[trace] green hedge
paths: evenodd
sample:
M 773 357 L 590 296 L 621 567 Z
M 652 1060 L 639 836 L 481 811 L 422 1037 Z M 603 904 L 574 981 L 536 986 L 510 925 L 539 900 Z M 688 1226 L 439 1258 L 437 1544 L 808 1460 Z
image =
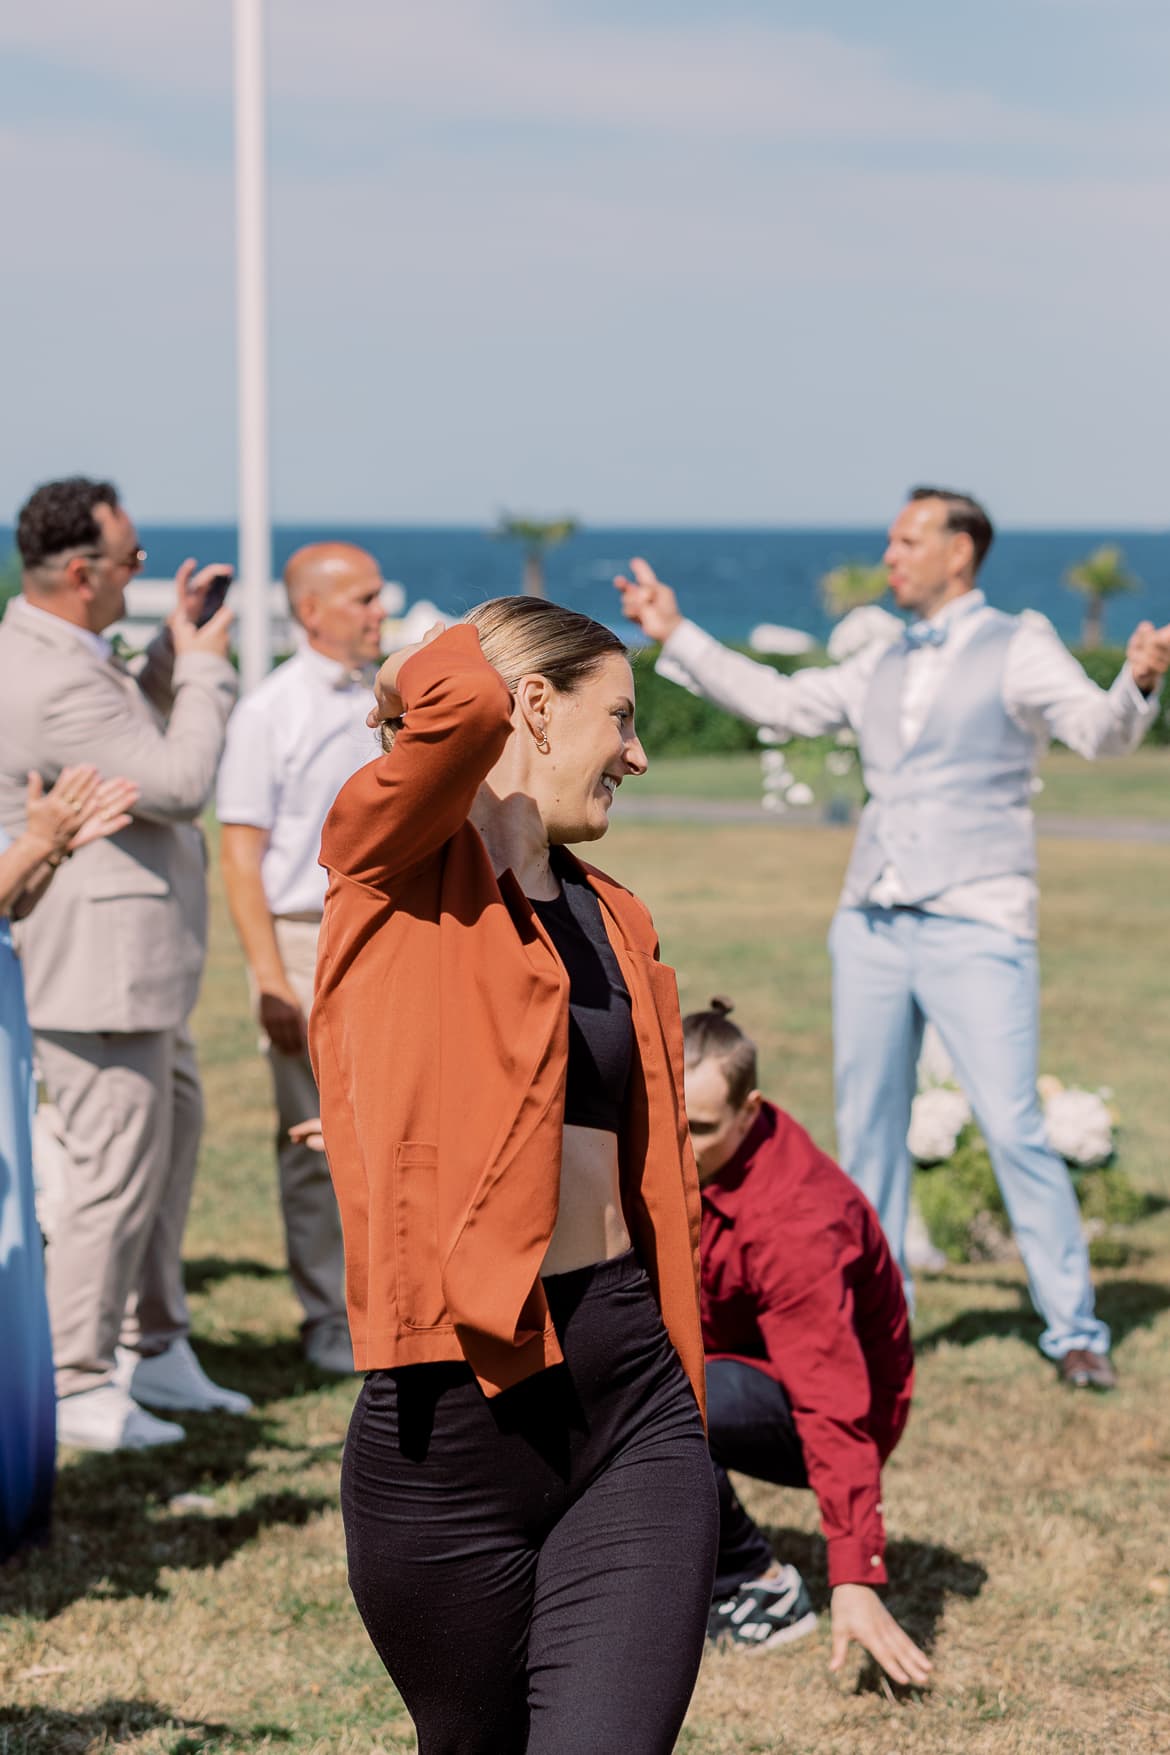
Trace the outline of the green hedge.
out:
M 653 669 L 658 647 L 637 652 L 634 662 L 637 694 L 637 723 L 642 742 L 649 756 L 715 754 L 760 749 L 755 728 L 660 677 Z M 1117 646 L 1086 651 L 1074 648 L 1074 655 L 1093 679 L 1103 687 L 1110 687 L 1124 662 L 1124 649 Z M 804 658 L 751 656 L 786 675 L 807 665 L 822 665 L 827 662 L 823 651 Z M 1170 745 L 1170 699 L 1164 694 L 1157 720 L 1148 735 L 1148 742 Z

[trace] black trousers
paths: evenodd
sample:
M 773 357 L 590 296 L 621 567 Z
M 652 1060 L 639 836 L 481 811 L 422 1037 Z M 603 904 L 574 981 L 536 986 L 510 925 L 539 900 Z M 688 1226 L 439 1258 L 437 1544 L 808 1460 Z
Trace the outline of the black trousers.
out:
M 738 1587 L 759 1577 L 773 1562 L 773 1553 L 769 1542 L 742 1505 L 728 1479 L 728 1469 L 781 1486 L 807 1488 L 809 1484 L 802 1451 L 784 1389 L 761 1370 L 736 1360 L 707 1361 L 708 1434 L 719 1498 L 719 1543 L 714 1592 L 717 1601 L 731 1596 Z
M 351 1589 L 368 1632 L 415 1722 L 421 1755 L 669 1755 L 685 1717 L 703 1650 L 718 1532 L 715 1484 L 698 1409 L 641 1266 L 630 1256 L 544 1281 L 566 1361 L 489 1401 L 464 1365 L 425 1365 L 369 1373 L 358 1398 L 343 1459 L 342 1496 Z

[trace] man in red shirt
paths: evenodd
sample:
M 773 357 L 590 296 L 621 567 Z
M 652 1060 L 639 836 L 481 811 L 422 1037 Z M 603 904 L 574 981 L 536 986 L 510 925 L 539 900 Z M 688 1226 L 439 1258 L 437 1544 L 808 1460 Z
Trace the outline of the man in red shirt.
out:
M 839 1669 L 854 1638 L 900 1683 L 925 1683 L 932 1665 L 884 1606 L 876 1588 L 886 1583 L 880 1471 L 907 1423 L 913 1379 L 913 1354 L 902 1282 L 874 1211 L 856 1186 L 787 1114 L 765 1101 L 757 1088 L 756 1046 L 729 1020 L 730 1004 L 716 999 L 711 1010 L 684 1018 L 686 1105 L 702 1190 L 702 1322 L 707 1365 L 709 1439 L 720 1494 L 720 1548 L 708 1637 L 755 1651 L 800 1638 L 816 1621 L 797 1569 L 781 1565 L 730 1486 L 728 1468 L 782 1486 L 813 1488 L 828 1543 L 832 1628 L 831 1669 Z

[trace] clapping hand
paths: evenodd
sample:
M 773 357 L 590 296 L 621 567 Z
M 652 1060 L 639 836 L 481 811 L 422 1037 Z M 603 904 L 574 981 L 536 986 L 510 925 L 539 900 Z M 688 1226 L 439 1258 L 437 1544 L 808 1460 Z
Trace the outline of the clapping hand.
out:
M 625 616 L 639 626 L 650 640 L 664 642 L 683 620 L 674 590 L 659 580 L 645 559 L 635 558 L 631 561 L 632 580 L 621 574 L 615 578 L 614 585 L 621 595 L 622 609 Z
M 44 857 L 55 863 L 93 841 L 118 833 L 132 821 L 129 814 L 140 793 L 135 782 L 119 778 L 102 781 L 98 770 L 89 764 L 64 768 L 48 794 L 39 773 L 29 772 L 26 793 L 26 834 L 44 849 Z
M 1157 629 L 1150 621 L 1142 621 L 1134 631 L 1127 644 L 1126 654 L 1128 663 L 1136 685 L 1143 694 L 1151 694 L 1170 668 L 1170 624 Z

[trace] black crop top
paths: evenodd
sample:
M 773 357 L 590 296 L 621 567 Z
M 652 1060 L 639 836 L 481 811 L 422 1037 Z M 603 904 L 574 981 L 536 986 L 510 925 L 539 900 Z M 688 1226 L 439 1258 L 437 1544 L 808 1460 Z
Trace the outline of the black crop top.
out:
M 620 1128 L 633 1051 L 633 1032 L 630 997 L 604 926 L 599 900 L 587 882 L 558 861 L 554 850 L 552 867 L 562 882 L 562 894 L 553 901 L 532 900 L 532 906 L 549 935 L 569 977 L 569 1037 L 564 1123 L 618 1133 Z

